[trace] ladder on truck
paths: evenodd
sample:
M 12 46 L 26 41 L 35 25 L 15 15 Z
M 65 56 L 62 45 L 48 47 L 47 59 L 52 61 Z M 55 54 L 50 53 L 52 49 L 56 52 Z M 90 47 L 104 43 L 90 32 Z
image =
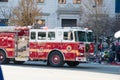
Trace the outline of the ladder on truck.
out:
M 17 27 L 13 26 L 3 26 L 1 27 L 0 28 L 0 32 L 16 32 L 15 28 Z

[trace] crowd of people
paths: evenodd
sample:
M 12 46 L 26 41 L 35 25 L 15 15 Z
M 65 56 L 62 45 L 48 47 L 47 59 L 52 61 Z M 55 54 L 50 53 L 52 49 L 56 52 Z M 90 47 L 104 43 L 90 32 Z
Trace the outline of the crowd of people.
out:
M 120 47 L 119 43 L 115 43 L 117 44 L 113 43 L 111 44 L 110 48 L 105 48 L 104 49 L 103 44 L 100 43 L 98 46 L 98 53 L 95 54 L 94 58 L 94 62 L 98 62 L 99 63 L 104 62 L 111 63 L 116 62 L 120 62 Z
M 116 61 L 120 62 L 120 47 L 119 43 L 116 43 L 116 46 L 113 42 L 112 45 L 110 49 L 109 56 L 110 54 L 109 59 L 110 62 Z

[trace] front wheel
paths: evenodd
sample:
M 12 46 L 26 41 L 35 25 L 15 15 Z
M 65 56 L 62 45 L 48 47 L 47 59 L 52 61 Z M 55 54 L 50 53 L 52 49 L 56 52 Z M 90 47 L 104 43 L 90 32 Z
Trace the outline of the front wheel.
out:
M 53 51 L 49 56 L 48 61 L 49 65 L 54 67 L 58 67 L 63 66 L 64 63 L 62 54 L 61 53 L 57 51 Z
M 9 63 L 9 60 L 6 56 L 5 52 L 1 50 L 0 51 L 0 62 L 1 64 L 5 64 Z
M 80 64 L 79 63 L 78 61 L 67 61 L 66 63 L 71 67 L 74 67 Z

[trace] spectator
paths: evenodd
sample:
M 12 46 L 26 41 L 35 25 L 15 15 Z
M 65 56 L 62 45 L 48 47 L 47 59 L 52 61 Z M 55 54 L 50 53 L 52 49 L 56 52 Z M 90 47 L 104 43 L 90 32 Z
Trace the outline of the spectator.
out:
M 107 61 L 108 63 L 109 54 L 109 50 L 105 50 L 103 55 L 102 58 L 103 61 Z
M 0 80 L 4 80 L 1 67 L 0 65 Z
M 103 46 L 101 42 L 98 46 L 98 49 L 101 53 Z
M 43 22 L 40 20 L 36 21 L 38 22 L 32 27 L 35 29 L 41 29 L 39 28 L 43 27 Z
M 115 53 L 116 47 L 114 43 L 112 43 L 112 44 L 109 56 L 109 61 L 112 62 L 115 60 Z
M 120 45 L 117 45 L 116 48 L 116 53 L 118 62 L 120 62 Z

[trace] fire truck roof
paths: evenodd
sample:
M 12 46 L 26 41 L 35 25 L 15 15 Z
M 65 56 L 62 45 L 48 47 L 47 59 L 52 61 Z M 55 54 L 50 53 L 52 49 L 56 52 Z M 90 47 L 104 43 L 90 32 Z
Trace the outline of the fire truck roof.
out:
M 47 28 L 35 29 L 30 29 L 30 31 L 57 31 L 55 30 L 64 31 L 83 31 L 87 32 L 85 31 L 91 32 L 93 31 L 87 28 L 75 27 L 57 27 L 52 29 Z

